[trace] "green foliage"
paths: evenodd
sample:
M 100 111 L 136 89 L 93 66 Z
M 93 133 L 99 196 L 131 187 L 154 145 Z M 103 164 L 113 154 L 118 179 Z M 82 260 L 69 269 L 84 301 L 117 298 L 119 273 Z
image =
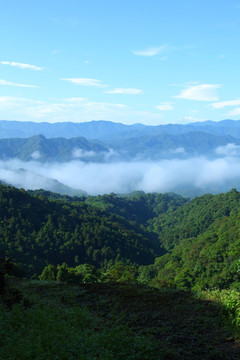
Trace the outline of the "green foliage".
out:
M 174 210 L 186 203 L 187 199 L 175 194 L 168 193 L 164 194 L 150 193 L 146 194 L 143 192 L 136 192 L 131 194 L 123 196 L 118 196 L 113 193 L 105 195 L 92 197 L 92 196 L 87 197 L 85 201 L 86 204 L 89 204 L 114 214 L 123 216 L 124 218 L 142 225 L 147 225 L 148 221 L 161 214 L 166 213 L 169 209 Z
M 83 284 L 84 283 L 92 283 L 97 282 L 99 278 L 99 274 L 98 274 L 96 269 L 93 265 L 87 264 L 82 264 L 75 267 L 75 271 L 77 276 Z
M 151 284 L 152 280 L 156 277 L 157 273 L 156 269 L 153 264 L 148 266 L 140 266 L 138 269 L 138 273 L 137 282 L 141 284 L 147 285 Z
M 216 289 L 211 290 L 207 290 L 201 293 L 200 296 L 201 298 L 216 302 L 221 305 L 221 313 L 224 319 L 227 324 L 236 334 L 238 337 L 240 334 L 240 292 L 235 289 L 226 289 L 222 290 Z
M 223 288 L 227 288 L 231 286 L 239 287 L 240 283 L 240 275 L 238 271 L 240 254 L 239 246 L 240 242 L 240 195 L 235 189 L 227 193 L 214 196 L 208 195 L 193 200 L 176 211 L 171 213 L 167 213 L 165 218 L 160 216 L 156 221 L 157 225 L 162 224 L 159 228 L 159 236 L 166 247 L 172 248 L 171 253 L 167 254 L 160 258 L 155 259 L 155 267 L 158 273 L 154 282 L 164 282 L 170 286 L 174 286 L 185 289 L 190 288 L 196 290 L 216 287 Z
M 225 194 L 213 195 L 206 195 L 196 198 L 180 207 L 175 210 L 169 209 L 167 212 L 160 215 L 151 222 L 152 230 L 156 231 L 163 246 L 167 249 L 171 249 L 185 239 L 189 239 L 194 238 L 204 232 L 216 221 L 221 220 L 238 211 L 240 203 L 240 194 L 234 189 Z
M 57 270 L 55 266 L 50 264 L 48 265 L 44 268 L 42 273 L 39 277 L 40 280 L 54 280 L 55 282 L 57 274 Z
M 139 264 L 150 264 L 156 255 L 163 253 L 156 241 L 156 236 L 137 224 L 129 221 L 118 215 L 112 214 L 100 209 L 86 204 L 82 201 L 73 202 L 60 200 L 56 201 L 49 201 L 45 196 L 33 197 L 23 190 L 18 190 L 14 188 L 0 185 L 0 254 L 14 258 L 21 265 L 28 275 L 40 274 L 46 265 L 51 264 L 56 266 L 65 262 L 70 268 L 85 263 L 91 264 L 98 267 L 102 267 L 111 260 L 120 259 Z
M 105 278 L 107 281 L 124 282 L 130 283 L 134 283 L 136 282 L 137 274 L 137 270 L 136 266 L 132 265 L 127 265 L 120 261 L 119 261 L 114 264 L 115 265 L 110 266 L 105 274 Z
M 87 264 L 82 264 L 75 267 L 69 267 L 65 262 L 61 265 L 57 265 L 57 268 L 53 265 L 48 265 L 44 268 L 42 273 L 39 277 L 40 280 L 56 281 L 60 282 L 69 283 L 93 283 L 98 281 L 99 275 L 97 271 L 93 265 Z
M 203 196 L 189 201 L 173 194 L 145 194 L 140 192 L 124 197 L 120 197 L 114 194 L 87 198 L 78 198 L 58 197 L 58 200 L 49 200 L 40 193 L 31 196 L 23 190 L 19 190 L 0 185 L 0 251 L 2 255 L 11 257 L 25 270 L 27 275 L 40 274 L 46 268 L 40 277 L 44 279 L 55 279 L 62 282 L 93 282 L 105 279 L 116 281 L 137 282 L 158 287 L 164 286 L 198 290 L 216 287 L 223 289 L 231 287 L 240 288 L 239 260 L 240 256 L 240 194 L 234 189 L 225 194 Z M 57 270 L 47 268 L 48 264 L 52 264 Z M 136 270 L 134 265 L 141 266 Z

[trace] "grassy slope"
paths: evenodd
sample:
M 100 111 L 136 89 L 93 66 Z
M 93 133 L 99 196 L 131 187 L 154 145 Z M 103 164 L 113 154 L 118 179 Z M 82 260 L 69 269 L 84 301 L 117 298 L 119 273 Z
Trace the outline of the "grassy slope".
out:
M 17 281 L 24 300 L 8 309 L 0 311 L 0 320 L 3 324 L 0 328 L 0 354 L 2 360 L 59 359 L 109 360 L 122 359 L 182 359 L 240 359 L 240 350 L 238 342 L 233 339 L 231 334 L 223 324 L 220 316 L 221 306 L 215 302 L 196 298 L 189 292 L 170 290 L 159 290 L 140 286 L 123 284 L 84 284 L 72 286 L 63 284 L 32 281 Z

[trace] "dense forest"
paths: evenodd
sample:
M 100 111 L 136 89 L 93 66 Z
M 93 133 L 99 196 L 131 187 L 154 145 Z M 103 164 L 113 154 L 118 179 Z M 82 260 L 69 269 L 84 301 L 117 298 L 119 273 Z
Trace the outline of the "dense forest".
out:
M 239 269 L 240 252 L 239 245 L 240 193 L 233 189 L 228 193 L 216 195 L 204 195 L 190 200 L 175 194 L 161 194 L 137 192 L 123 196 L 113 194 L 91 197 L 76 197 L 64 196 L 42 190 L 28 192 L 1 184 L 0 191 L 0 211 L 1 221 L 0 232 L 1 240 L 0 249 L 2 257 L 12 258 L 26 277 L 38 277 L 47 265 L 74 268 L 87 264 L 93 267 L 103 275 L 110 266 L 115 266 L 121 279 L 121 272 L 126 272 L 127 266 L 135 266 L 133 280 L 157 287 L 161 285 L 186 289 L 224 288 L 240 286 Z
M 70 266 L 86 263 L 92 264 L 98 267 L 103 266 L 110 261 L 121 260 L 128 262 L 144 265 L 150 264 L 157 255 L 161 255 L 164 251 L 158 242 L 156 234 L 150 232 L 133 221 L 127 221 L 124 217 L 107 212 L 97 207 L 89 205 L 83 201 L 76 201 L 72 202 L 60 200 L 56 201 L 49 200 L 43 195 L 31 196 L 23 190 L 19 190 L 1 185 L 0 198 L 1 205 L 0 209 L 1 223 L 0 229 L 1 245 L 0 249 L 2 256 L 12 257 L 26 271 L 26 275 L 38 274 L 48 264 L 56 265 L 65 262 Z
M 56 357 L 70 359 L 188 359 L 239 359 L 240 353 L 237 341 L 240 331 L 240 274 L 239 226 L 240 222 L 240 193 L 233 189 L 228 193 L 216 195 L 205 195 L 191 200 L 172 193 L 161 194 L 138 192 L 120 196 L 113 193 L 101 196 L 67 196 L 43 190 L 27 191 L 0 184 L 0 304 L 1 340 L 0 356 L 4 359 L 50 359 Z

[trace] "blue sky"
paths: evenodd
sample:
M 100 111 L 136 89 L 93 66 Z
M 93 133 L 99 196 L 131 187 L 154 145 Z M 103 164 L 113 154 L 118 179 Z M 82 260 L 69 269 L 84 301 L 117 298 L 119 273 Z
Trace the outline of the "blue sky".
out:
M 8 1 L 2 0 L 0 18 L 0 120 L 7 120 L 60 122 L 64 121 L 81 122 L 95 120 L 108 120 L 127 124 L 140 123 L 152 125 L 171 123 L 185 123 L 208 120 L 218 121 L 228 118 L 240 120 L 240 96 L 239 75 L 240 53 L 239 49 L 240 29 L 240 0 L 167 0 L 67 0 L 16 0 Z

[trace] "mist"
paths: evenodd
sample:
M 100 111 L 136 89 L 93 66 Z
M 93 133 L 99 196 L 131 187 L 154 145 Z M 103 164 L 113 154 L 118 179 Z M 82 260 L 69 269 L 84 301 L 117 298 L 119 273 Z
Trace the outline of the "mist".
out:
M 17 159 L 6 161 L 0 161 L 0 180 L 17 187 L 21 187 L 25 189 L 37 189 L 41 188 L 54 191 L 52 180 L 53 179 L 71 188 L 85 191 L 91 195 L 103 194 L 112 192 L 117 193 L 126 193 L 137 190 L 142 190 L 146 192 L 166 192 L 173 191 L 179 188 L 185 188 L 194 187 L 205 190 L 207 193 L 209 187 L 218 187 L 240 179 L 240 159 L 237 157 L 226 157 L 210 160 L 204 157 L 198 157 L 182 160 L 138 161 L 125 162 L 103 163 L 84 162 L 77 160 L 65 163 L 40 163 L 36 161 L 32 161 L 24 162 Z

